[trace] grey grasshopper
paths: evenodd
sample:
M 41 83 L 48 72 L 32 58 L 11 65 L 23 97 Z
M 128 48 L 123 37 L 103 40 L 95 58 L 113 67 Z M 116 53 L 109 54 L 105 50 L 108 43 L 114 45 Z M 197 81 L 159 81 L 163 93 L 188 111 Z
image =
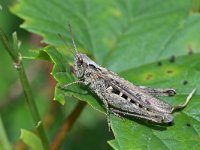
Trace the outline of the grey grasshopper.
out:
M 70 85 L 76 83 L 82 83 L 90 88 L 102 101 L 105 106 L 107 114 L 112 113 L 118 116 L 125 116 L 141 118 L 147 120 L 160 124 L 171 123 L 173 122 L 173 117 L 172 112 L 178 109 L 184 108 L 188 103 L 195 91 L 195 89 L 191 92 L 184 103 L 176 106 L 173 106 L 157 98 L 160 96 L 174 96 L 176 93 L 175 89 L 156 89 L 142 86 L 138 86 L 133 84 L 107 69 L 102 67 L 97 64 L 86 55 L 78 52 L 72 35 L 72 41 L 74 46 L 75 54 L 75 61 L 74 72 L 79 80 L 66 85 L 62 88 L 65 88 Z

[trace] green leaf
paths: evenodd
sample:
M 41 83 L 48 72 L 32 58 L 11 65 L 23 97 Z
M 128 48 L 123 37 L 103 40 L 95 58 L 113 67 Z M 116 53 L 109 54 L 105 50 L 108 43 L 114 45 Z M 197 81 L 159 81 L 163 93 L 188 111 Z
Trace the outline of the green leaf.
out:
M 53 69 L 52 74 L 54 77 L 58 82 L 59 86 L 61 86 L 61 87 L 67 84 L 67 83 L 71 83 L 76 80 L 75 79 L 73 75 L 71 74 L 70 65 L 66 61 L 71 59 L 69 58 L 55 49 L 54 47 L 46 47 L 40 52 L 46 56 L 47 54 L 49 57 L 53 62 L 55 64 Z M 87 90 L 81 89 L 76 85 L 71 85 L 68 91 L 66 92 L 65 92 L 58 87 L 55 90 L 55 98 L 53 98 L 57 100 L 62 104 L 64 104 L 65 100 L 65 96 L 70 96 L 72 95 L 77 98 L 81 100 L 86 101 L 97 110 L 103 111 L 103 109 L 101 105 L 99 105 L 99 102 L 93 99 L 95 98 L 90 93 L 89 95 Z
M 194 7 L 193 1 L 184 0 L 178 1 L 170 0 L 166 1 L 154 0 L 149 1 L 141 0 L 134 0 L 130 1 L 112 0 L 105 1 L 99 0 L 73 0 L 63 1 L 51 0 L 47 1 L 41 0 L 22 0 L 11 10 L 16 14 L 25 20 L 22 27 L 30 31 L 38 34 L 44 37 L 44 42 L 57 47 L 56 48 L 48 47 L 42 51 L 47 53 L 55 65 L 52 74 L 61 86 L 76 80 L 72 74 L 69 65 L 72 61 L 73 57 L 69 48 L 64 52 L 62 40 L 57 37 L 59 33 L 66 39 L 67 43 L 71 41 L 67 27 L 67 22 L 71 23 L 79 51 L 86 53 L 99 64 L 104 66 L 117 73 L 129 81 L 139 85 L 143 85 L 161 88 L 167 88 L 172 87 L 177 89 L 177 97 L 163 98 L 162 99 L 173 105 L 182 103 L 195 86 L 197 91 L 189 104 L 184 110 L 174 113 L 175 125 L 168 127 L 158 127 L 137 119 L 127 119 L 123 120 L 115 116 L 111 115 L 112 128 L 115 136 L 115 142 L 111 142 L 112 147 L 116 149 L 169 149 L 186 149 L 195 150 L 200 147 L 200 101 L 198 100 L 200 97 L 199 83 L 200 79 L 200 35 L 200 16 Z M 71 85 L 68 91 L 62 91 L 57 87 L 55 98 L 64 104 L 64 98 L 63 93 L 67 96 L 73 96 L 79 99 L 87 101 L 91 106 L 98 110 L 103 111 L 102 105 L 101 101 L 88 91 L 80 86 L 75 85 Z
M 112 148 L 116 150 L 120 150 L 121 148 L 119 146 L 118 142 L 115 140 L 110 140 L 112 141 L 108 141 L 108 142 Z
M 27 130 L 23 129 L 21 129 L 21 135 L 20 137 L 23 141 L 25 143 L 33 150 L 43 150 L 42 144 L 41 141 L 38 136 L 37 136 L 33 133 Z

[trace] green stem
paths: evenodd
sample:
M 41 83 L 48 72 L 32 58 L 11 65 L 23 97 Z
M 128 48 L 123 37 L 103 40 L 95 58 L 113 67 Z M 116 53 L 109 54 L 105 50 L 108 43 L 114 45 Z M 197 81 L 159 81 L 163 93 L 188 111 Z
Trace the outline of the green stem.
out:
M 17 69 L 19 76 L 23 89 L 25 96 L 26 101 L 31 112 L 35 125 L 37 125 L 37 131 L 41 139 L 43 146 L 44 150 L 48 150 L 49 148 L 49 146 L 47 138 L 41 121 L 39 113 L 34 100 L 31 88 L 28 81 L 27 77 L 25 73 L 24 68 L 22 63 L 22 59 L 19 53 L 18 52 L 17 38 L 16 34 L 13 34 L 14 44 L 14 46 L 12 46 L 9 43 L 8 39 L 4 33 L 0 29 L 0 38 L 5 48 L 13 60 L 14 62 L 15 68 Z
M 47 138 L 41 121 L 38 110 L 35 103 L 33 96 L 32 91 L 29 84 L 27 77 L 24 70 L 24 69 L 22 62 L 20 66 L 17 67 L 19 67 L 18 72 L 19 76 L 23 89 L 26 99 L 26 101 L 28 105 L 31 112 L 32 116 L 34 120 L 34 122 L 37 126 L 37 130 L 40 137 L 41 138 L 44 149 L 47 150 L 49 149 L 49 146 Z
M 15 49 L 14 51 L 12 47 L 9 43 L 9 41 L 7 37 L 4 32 L 0 29 L 0 39 L 2 42 L 4 47 L 7 51 L 15 63 L 17 63 L 18 59 L 19 61 L 18 53 Z

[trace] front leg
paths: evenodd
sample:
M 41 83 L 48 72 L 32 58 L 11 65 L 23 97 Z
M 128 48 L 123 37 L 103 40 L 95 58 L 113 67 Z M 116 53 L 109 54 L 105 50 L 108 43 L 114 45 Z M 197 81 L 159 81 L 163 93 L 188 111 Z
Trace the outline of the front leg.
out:
M 85 84 L 83 81 L 79 80 L 73 82 L 63 85 L 65 86 L 59 86 L 59 88 L 61 88 L 63 90 L 67 89 L 69 86 L 76 84 Z

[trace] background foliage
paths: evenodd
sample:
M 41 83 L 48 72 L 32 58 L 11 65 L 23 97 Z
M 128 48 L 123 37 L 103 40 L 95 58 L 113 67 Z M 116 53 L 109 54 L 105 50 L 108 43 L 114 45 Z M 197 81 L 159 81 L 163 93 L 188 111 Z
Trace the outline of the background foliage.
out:
M 128 1 L 114 0 L 103 1 L 99 0 L 51 0 L 47 1 L 41 0 L 22 0 L 11 8 L 13 13 L 26 21 L 20 26 L 31 32 L 38 34 L 42 36 L 45 43 L 55 46 L 56 48 L 49 47 L 40 50 L 40 55 L 36 58 L 44 59 L 48 58 L 44 54 L 45 51 L 55 64 L 54 69 L 52 74 L 60 84 L 65 84 L 74 80 L 69 70 L 68 62 L 72 62 L 73 57 L 69 49 L 64 48 L 62 40 L 58 38 L 57 34 L 61 34 L 68 43 L 70 41 L 69 34 L 67 27 L 68 22 L 71 23 L 79 51 L 86 53 L 99 64 L 106 67 L 122 76 L 128 80 L 136 84 L 157 87 L 173 87 L 177 89 L 177 96 L 174 98 L 163 98 L 168 102 L 173 105 L 181 103 L 195 86 L 198 90 L 187 108 L 180 112 L 175 113 L 175 125 L 166 128 L 154 126 L 146 122 L 136 119 L 131 120 L 125 119 L 125 121 L 111 115 L 112 127 L 115 138 L 108 143 L 115 149 L 197 149 L 200 145 L 200 113 L 199 109 L 200 103 L 199 99 L 200 55 L 200 38 L 199 34 L 200 30 L 199 1 L 192 1 L 184 0 L 176 1 L 170 0 L 166 1 L 152 0 L 151 1 L 139 0 Z M 97 98 L 78 86 L 74 86 L 70 89 L 74 92 L 66 92 L 68 109 L 75 100 L 68 97 L 72 95 L 79 99 L 87 101 L 93 108 L 102 111 L 102 107 Z M 93 135 L 98 131 L 98 127 L 93 125 L 100 120 L 94 118 L 89 121 L 87 119 L 91 115 L 85 114 L 84 120 L 88 126 L 94 126 Z M 56 99 L 63 103 L 64 101 L 63 93 L 57 89 L 55 94 Z M 91 139 L 84 138 L 89 142 L 88 146 L 91 150 L 92 144 Z M 34 55 L 31 53 L 25 55 L 30 58 L 38 54 L 38 50 Z M 91 137 L 90 138 L 100 140 L 102 136 Z M 111 139 L 107 135 L 103 141 Z M 89 110 L 93 113 L 101 114 L 93 110 Z M 99 123 L 103 126 L 107 123 Z M 41 109 L 48 109 L 43 106 Z M 72 144 L 74 149 L 77 146 Z M 62 120 L 62 114 L 59 118 Z M 67 146 L 70 145 L 68 140 Z M 106 131 L 107 127 L 103 129 Z M 79 139 L 79 146 L 81 144 Z

